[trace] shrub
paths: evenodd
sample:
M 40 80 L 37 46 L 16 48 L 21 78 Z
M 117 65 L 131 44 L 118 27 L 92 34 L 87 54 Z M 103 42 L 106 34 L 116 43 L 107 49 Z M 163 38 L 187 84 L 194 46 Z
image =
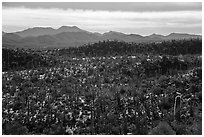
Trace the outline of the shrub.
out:
M 176 135 L 176 133 L 167 122 L 160 122 L 158 125 L 149 132 L 149 135 Z

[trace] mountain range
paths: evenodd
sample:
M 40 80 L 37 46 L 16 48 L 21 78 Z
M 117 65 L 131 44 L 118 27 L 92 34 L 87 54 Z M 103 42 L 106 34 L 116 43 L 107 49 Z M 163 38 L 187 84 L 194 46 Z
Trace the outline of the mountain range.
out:
M 81 29 L 76 26 L 63 26 L 57 29 L 54 29 L 50 27 L 38 27 L 30 28 L 25 30 L 12 33 L 8 33 L 2 32 L 2 43 L 3 47 L 17 48 L 56 48 L 80 46 L 85 44 L 99 42 L 97 41 L 110 40 L 115 40 L 129 42 L 141 43 L 142 42 L 160 42 L 165 40 L 182 39 L 187 39 L 202 38 L 202 36 L 200 35 L 196 35 L 184 33 L 172 33 L 168 35 L 164 36 L 159 34 L 154 34 L 147 36 L 142 36 L 138 34 L 125 34 L 120 32 L 112 31 L 107 32 L 102 34 L 96 32 L 94 33 Z

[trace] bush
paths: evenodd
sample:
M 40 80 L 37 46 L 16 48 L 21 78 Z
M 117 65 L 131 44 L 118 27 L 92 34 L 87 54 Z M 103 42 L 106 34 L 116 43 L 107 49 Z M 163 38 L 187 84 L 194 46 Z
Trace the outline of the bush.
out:
M 11 124 L 6 124 L 4 130 L 3 129 L 3 134 L 8 135 L 24 135 L 28 134 L 28 129 L 24 126 L 23 126 L 20 124 L 16 122 Z
M 149 135 L 176 135 L 176 133 L 167 122 L 160 122 L 158 125 L 149 132 Z

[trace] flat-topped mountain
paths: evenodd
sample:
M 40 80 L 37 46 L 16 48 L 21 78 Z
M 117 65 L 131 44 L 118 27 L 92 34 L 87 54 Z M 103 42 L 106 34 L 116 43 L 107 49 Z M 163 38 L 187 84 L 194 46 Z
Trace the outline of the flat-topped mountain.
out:
M 184 33 L 172 33 L 170 34 L 166 36 L 165 35 L 165 39 L 187 39 L 201 37 L 198 35 L 196 35 Z
M 16 32 L 14 33 L 22 37 L 35 37 L 45 35 L 53 35 L 65 32 L 86 32 L 86 31 L 79 28 L 75 26 L 70 27 L 68 26 L 61 26 L 60 28 L 56 29 L 54 29 L 50 27 L 37 27 L 31 28 L 21 31 Z

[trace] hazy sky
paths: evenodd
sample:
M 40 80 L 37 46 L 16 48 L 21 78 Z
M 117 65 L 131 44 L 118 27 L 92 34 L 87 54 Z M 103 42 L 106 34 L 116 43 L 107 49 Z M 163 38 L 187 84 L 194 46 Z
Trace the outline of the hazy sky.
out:
M 142 3 L 134 2 L 130 3 L 98 3 L 92 3 L 88 2 L 84 3 L 80 2 L 74 3 L 67 2 L 67 3 L 62 2 L 56 3 L 46 3 L 38 2 L 34 3 L 28 2 L 30 3 L 18 2 L 19 3 L 11 2 L 3 2 L 2 5 L 2 26 L 3 31 L 8 32 L 12 32 L 34 27 L 52 27 L 56 29 L 62 26 L 78 26 L 79 28 L 93 32 L 98 32 L 103 33 L 111 30 L 114 31 L 118 31 L 126 33 L 134 33 L 144 35 L 148 35 L 153 33 L 157 33 L 166 35 L 172 32 L 179 32 L 184 33 L 201 34 L 202 30 L 202 3 L 188 3 L 190 2 L 172 3 L 152 3 L 148 2 Z

